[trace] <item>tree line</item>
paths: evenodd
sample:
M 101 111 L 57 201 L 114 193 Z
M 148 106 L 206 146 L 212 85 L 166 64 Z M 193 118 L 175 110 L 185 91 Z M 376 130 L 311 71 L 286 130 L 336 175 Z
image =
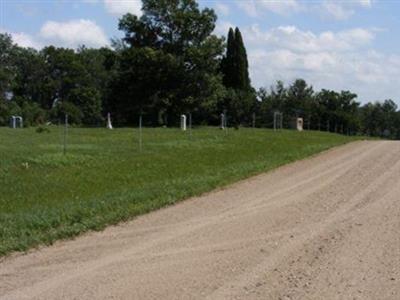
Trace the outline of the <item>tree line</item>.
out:
M 396 139 L 400 139 L 400 113 L 395 102 L 391 100 L 386 100 L 382 102 L 368 103 L 362 106 L 357 100 L 357 95 L 349 91 L 343 91 L 339 92 L 323 89 L 317 92 L 302 79 L 298 79 L 288 86 L 285 86 L 283 82 L 279 81 L 272 87 L 269 90 L 262 88 L 258 91 L 258 96 L 260 100 L 258 103 L 258 110 L 261 117 L 259 122 L 265 126 L 269 126 L 273 121 L 273 112 L 276 111 L 282 112 L 284 116 L 284 127 L 291 127 L 290 122 L 297 117 L 303 117 L 305 129 L 320 130 L 352 135 L 358 134 Z
M 139 115 L 143 115 L 144 124 L 148 126 L 177 126 L 181 114 L 192 114 L 193 124 L 210 125 L 219 125 L 220 113 L 226 113 L 230 126 L 250 126 L 254 123 L 261 127 L 272 127 L 274 111 L 283 112 L 284 127 L 290 127 L 293 120 L 299 116 L 304 119 L 306 129 L 331 131 L 346 134 L 360 134 L 400 138 L 400 114 L 396 105 L 392 100 L 361 105 L 357 100 L 357 95 L 349 91 L 338 92 L 330 90 L 315 91 L 304 79 L 298 79 L 287 86 L 279 81 L 272 87 L 255 90 L 251 84 L 246 50 L 240 30 L 231 28 L 226 39 L 214 34 L 217 17 L 214 10 L 208 8 L 200 9 L 196 0 L 143 0 L 143 13 L 141 17 L 130 14 L 124 15 L 119 21 L 118 27 L 124 34 L 123 38 L 112 40 L 112 47 L 93 49 L 82 46 L 77 49 L 58 48 L 51 46 L 38 50 L 16 46 L 9 34 L 0 34 L 0 125 L 7 125 L 11 115 L 22 115 L 27 126 L 49 122 L 56 123 L 67 113 L 71 123 L 88 126 L 104 126 L 104 115 L 110 112 L 115 125 L 123 126 L 136 125 Z

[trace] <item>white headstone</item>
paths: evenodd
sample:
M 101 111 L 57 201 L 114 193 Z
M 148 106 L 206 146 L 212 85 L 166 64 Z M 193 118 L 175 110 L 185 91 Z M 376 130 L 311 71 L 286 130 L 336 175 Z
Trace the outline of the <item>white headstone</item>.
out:
M 111 121 L 111 116 L 109 112 L 107 115 L 107 129 L 113 129 L 113 127 Z
M 223 129 L 225 129 L 225 123 L 226 125 L 225 120 L 225 114 L 223 113 L 222 112 L 220 116 L 221 118 L 221 124 L 220 128 Z
M 14 129 L 19 128 L 17 127 L 22 128 L 23 126 L 23 118 L 20 116 L 11 116 L 10 121 L 10 127 Z
M 296 124 L 297 124 L 296 126 L 298 131 L 303 131 L 303 118 L 297 118 Z
M 181 115 L 181 129 L 184 131 L 186 131 L 187 127 L 187 120 L 186 115 Z

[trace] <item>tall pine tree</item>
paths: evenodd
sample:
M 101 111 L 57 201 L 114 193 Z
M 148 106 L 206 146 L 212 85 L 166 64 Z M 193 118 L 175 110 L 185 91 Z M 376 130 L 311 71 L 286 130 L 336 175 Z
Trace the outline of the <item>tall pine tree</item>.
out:
M 226 87 L 234 89 L 234 90 L 247 91 L 251 88 L 248 69 L 248 62 L 247 55 L 240 30 L 237 27 L 234 31 L 231 27 L 228 34 L 227 49 L 226 55 L 222 62 L 222 69 L 224 77 L 224 83 Z
M 231 27 L 228 34 L 227 49 L 226 53 L 221 64 L 224 81 L 223 82 L 228 89 L 228 93 L 224 103 L 224 107 L 228 112 L 229 119 L 231 124 L 238 128 L 242 124 L 250 124 L 249 119 L 253 112 L 256 105 L 256 99 L 254 90 L 251 86 L 248 69 L 248 64 L 247 55 L 242 36 L 238 27 L 234 31 Z
M 235 38 L 236 70 L 236 88 L 240 90 L 245 90 L 245 91 L 249 90 L 250 86 L 250 82 L 248 68 L 248 64 L 247 53 L 245 48 L 240 30 L 237 27 L 235 30 Z
M 222 71 L 224 76 L 223 78 L 223 82 L 226 87 L 234 88 L 235 84 L 234 78 L 234 74 L 236 70 L 235 65 L 235 59 L 236 55 L 235 50 L 235 36 L 234 31 L 231 27 L 228 33 L 227 47 L 227 51 L 222 61 Z

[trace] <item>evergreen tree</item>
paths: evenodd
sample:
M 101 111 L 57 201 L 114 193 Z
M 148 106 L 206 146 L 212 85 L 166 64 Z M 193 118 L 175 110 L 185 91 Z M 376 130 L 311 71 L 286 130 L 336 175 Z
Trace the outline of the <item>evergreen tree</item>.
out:
M 222 69 L 224 76 L 224 83 L 226 87 L 231 88 L 235 90 L 245 91 L 249 91 L 251 88 L 250 80 L 249 78 L 247 53 L 245 48 L 240 30 L 237 27 L 234 31 L 231 27 L 228 34 L 227 48 L 226 55 L 222 62 Z
M 224 109 L 227 109 L 231 124 L 237 127 L 242 124 L 250 124 L 251 122 L 250 117 L 253 113 L 257 104 L 254 90 L 251 86 L 249 76 L 247 54 L 240 31 L 237 27 L 234 31 L 231 27 L 228 33 L 227 49 L 226 54 L 222 61 L 221 66 L 224 80 L 223 82 L 229 91 L 224 102 Z
M 228 33 L 227 48 L 226 54 L 223 59 L 222 62 L 222 71 L 224 76 L 223 81 L 224 85 L 229 88 L 235 88 L 235 80 L 234 80 L 236 68 L 235 66 L 236 62 L 235 60 L 236 56 L 235 50 L 235 36 L 234 32 L 232 28 L 230 28 Z
M 250 82 L 248 68 L 248 64 L 247 53 L 245 48 L 240 30 L 237 27 L 235 30 L 235 52 L 236 58 L 235 56 L 236 78 L 236 88 L 240 90 L 250 90 Z

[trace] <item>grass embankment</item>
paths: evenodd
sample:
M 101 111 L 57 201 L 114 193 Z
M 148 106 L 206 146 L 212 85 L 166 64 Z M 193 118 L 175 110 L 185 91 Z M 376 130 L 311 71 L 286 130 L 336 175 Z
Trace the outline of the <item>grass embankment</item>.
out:
M 41 244 L 49 244 L 58 239 L 71 237 L 88 230 L 97 230 L 175 202 L 202 193 L 238 180 L 308 156 L 329 148 L 353 140 L 348 137 L 318 132 L 303 132 L 287 131 L 277 132 L 261 129 L 251 129 L 229 130 L 228 135 L 216 128 L 204 128 L 193 130 L 192 136 L 177 129 L 143 129 L 143 152 L 138 151 L 138 131 L 133 129 L 119 129 L 111 131 L 104 129 L 87 129 L 69 128 L 67 156 L 62 156 L 62 128 L 52 127 L 50 133 L 36 133 L 35 128 L 14 130 L 0 127 L 0 256 L 15 251 L 25 250 Z

